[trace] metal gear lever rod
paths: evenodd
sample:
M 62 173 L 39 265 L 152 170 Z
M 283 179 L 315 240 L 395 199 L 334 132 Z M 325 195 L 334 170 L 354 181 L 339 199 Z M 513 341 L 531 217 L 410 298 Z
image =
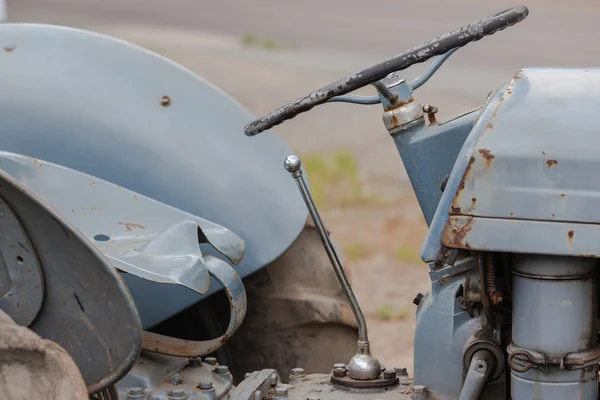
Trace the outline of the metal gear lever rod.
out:
M 381 365 L 378 359 L 371 355 L 368 337 L 366 321 L 336 252 L 326 231 L 302 174 L 300 159 L 294 155 L 290 155 L 285 159 L 284 166 L 287 171 L 291 173 L 296 182 L 313 221 L 317 229 L 324 247 L 356 319 L 359 328 L 358 333 L 358 352 L 352 358 L 347 366 L 349 376 L 354 379 L 365 380 L 378 378 L 381 373 Z

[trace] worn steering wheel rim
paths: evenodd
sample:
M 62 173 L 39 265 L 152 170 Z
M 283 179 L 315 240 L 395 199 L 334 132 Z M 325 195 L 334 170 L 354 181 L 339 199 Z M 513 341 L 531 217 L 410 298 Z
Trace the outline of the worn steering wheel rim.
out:
M 293 102 L 274 110 L 245 126 L 244 133 L 248 136 L 254 136 L 279 124 L 330 100 L 334 97 L 347 94 L 382 79 L 391 73 L 406 69 L 412 65 L 426 61 L 433 57 L 442 55 L 453 49 L 461 47 L 509 27 L 523 20 L 528 16 L 529 10 L 524 6 L 516 6 L 462 27 L 442 35 L 437 38 L 399 54 L 389 59 L 333 82 Z

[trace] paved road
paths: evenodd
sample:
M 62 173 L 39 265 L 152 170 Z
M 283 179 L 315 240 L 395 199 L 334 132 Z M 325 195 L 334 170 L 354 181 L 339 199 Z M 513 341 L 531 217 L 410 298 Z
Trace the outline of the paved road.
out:
M 257 115 L 346 74 L 486 15 L 499 11 L 514 4 L 501 0 L 483 2 L 474 0 L 437 0 L 402 2 L 395 0 L 381 0 L 375 3 L 362 0 L 304 0 L 300 1 L 266 0 L 240 1 L 230 0 L 8 0 L 8 20 L 55 23 L 101 31 L 133 41 L 163 53 L 199 73 L 231 94 Z M 598 48 L 600 5 L 596 0 L 530 0 L 530 16 L 521 24 L 460 50 L 417 95 L 419 99 L 439 105 L 441 119 L 481 103 L 489 91 L 507 83 L 520 67 L 540 65 L 594 65 L 600 62 Z M 376 108 L 328 105 L 277 129 L 300 153 L 344 146 L 359 149 L 367 172 L 382 174 L 398 166 L 397 157 L 380 123 L 380 110 Z M 271 51 L 259 48 L 246 48 L 241 45 L 242 38 L 247 35 L 272 41 L 282 48 Z M 419 67 L 408 70 L 408 75 L 417 74 Z

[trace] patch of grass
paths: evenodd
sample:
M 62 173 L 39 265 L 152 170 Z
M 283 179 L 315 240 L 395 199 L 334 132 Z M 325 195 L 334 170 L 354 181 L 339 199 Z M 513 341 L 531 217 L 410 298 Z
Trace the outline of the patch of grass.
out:
M 375 311 L 375 315 L 378 319 L 387 321 L 396 320 L 402 320 L 406 319 L 409 315 L 409 311 L 407 309 L 403 309 L 395 310 L 390 304 L 386 304 Z
M 408 246 L 402 246 L 396 251 L 395 256 L 397 260 L 405 262 L 423 262 L 420 256 L 420 252 L 413 248 Z
M 257 40 L 255 36 L 251 35 L 245 35 L 242 39 L 242 43 L 247 46 L 251 46 L 256 44 Z
M 302 157 L 305 170 L 309 178 L 313 198 L 318 206 L 382 205 L 387 203 L 380 195 L 369 195 L 364 193 L 364 186 L 359 178 L 359 166 L 355 155 L 351 150 L 342 149 L 327 155 L 323 154 L 313 154 Z
M 269 50 L 280 49 L 292 49 L 297 47 L 295 46 L 285 46 L 275 40 L 271 39 L 262 39 L 255 36 L 256 35 L 247 34 L 242 37 L 242 44 L 246 46 L 250 46 L 259 47 Z
M 362 243 L 358 242 L 344 246 L 344 253 L 349 260 L 357 260 L 366 257 L 368 253 L 368 248 Z

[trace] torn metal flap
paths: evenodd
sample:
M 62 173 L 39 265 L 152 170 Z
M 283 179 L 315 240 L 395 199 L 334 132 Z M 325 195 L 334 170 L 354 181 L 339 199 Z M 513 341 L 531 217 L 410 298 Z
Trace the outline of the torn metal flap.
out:
M 61 213 L 111 259 L 117 268 L 134 275 L 157 282 L 181 284 L 201 294 L 207 291 L 208 280 L 199 244 L 206 243 L 225 256 L 234 264 L 238 264 L 244 256 L 245 242 L 237 235 L 223 226 L 180 210 L 121 187 L 74 170 L 32 158 L 7 152 L 0 152 L 0 167 L 54 206 Z M 194 284 L 186 280 L 193 276 Z
M 201 294 L 206 293 L 209 288 L 210 278 L 199 245 L 199 226 L 193 221 L 183 221 L 152 237 L 137 238 L 127 237 L 115 240 L 110 244 L 98 246 L 111 260 L 117 268 L 123 271 L 154 282 L 182 285 Z

